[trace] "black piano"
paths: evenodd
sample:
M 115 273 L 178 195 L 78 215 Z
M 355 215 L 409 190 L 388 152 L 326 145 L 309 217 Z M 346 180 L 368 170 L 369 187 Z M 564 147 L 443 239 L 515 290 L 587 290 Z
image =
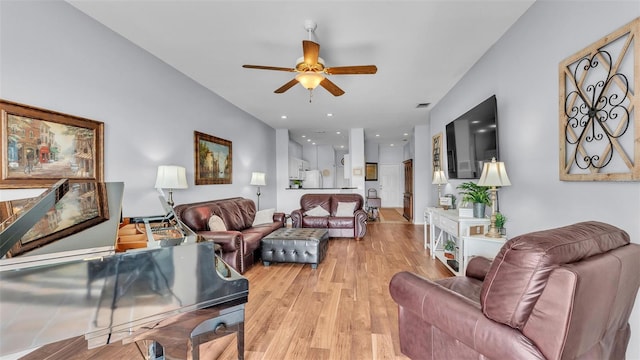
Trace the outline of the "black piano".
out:
M 89 349 L 119 342 L 123 344 L 134 343 L 152 359 L 199 359 L 199 344 L 233 333 L 237 333 L 238 359 L 244 359 L 244 310 L 248 297 L 248 280 L 224 263 L 216 254 L 215 243 L 201 241 L 170 212 L 164 215 L 165 226 L 154 228 L 170 229 L 171 241 L 159 241 L 149 237 L 149 247 L 115 253 L 116 238 L 121 219 L 123 183 L 73 184 L 62 181 L 25 205 L 11 202 L 0 203 L 0 214 L 5 219 L 0 228 L 0 328 L 0 357 L 25 355 L 41 346 L 83 335 Z M 77 218 L 79 213 L 91 213 L 90 226 L 74 224 L 60 231 L 54 225 L 65 222 L 66 217 Z M 60 213 L 69 207 L 76 212 L 72 217 Z M 90 207 L 92 201 L 97 203 L 97 210 Z M 70 205 L 63 205 L 66 198 L 70 199 Z M 46 234 L 47 229 L 55 230 L 54 234 Z

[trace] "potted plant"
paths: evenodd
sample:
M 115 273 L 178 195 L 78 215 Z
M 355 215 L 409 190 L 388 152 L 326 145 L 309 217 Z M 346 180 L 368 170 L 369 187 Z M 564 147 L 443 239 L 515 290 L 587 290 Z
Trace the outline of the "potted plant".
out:
M 505 222 L 506 224 L 507 219 L 502 213 L 498 212 L 496 212 L 495 217 L 495 225 L 496 227 L 499 231 L 501 235 L 505 235 L 506 234 L 506 230 L 504 227 Z
M 447 240 L 444 245 L 445 257 L 451 259 L 455 259 L 455 250 L 456 244 L 455 242 L 451 240 Z
M 465 182 L 457 186 L 457 189 L 461 189 L 462 201 L 475 204 L 473 206 L 474 217 L 479 218 L 485 218 L 485 206 L 491 204 L 489 193 L 489 187 L 484 186 L 480 186 L 473 182 Z

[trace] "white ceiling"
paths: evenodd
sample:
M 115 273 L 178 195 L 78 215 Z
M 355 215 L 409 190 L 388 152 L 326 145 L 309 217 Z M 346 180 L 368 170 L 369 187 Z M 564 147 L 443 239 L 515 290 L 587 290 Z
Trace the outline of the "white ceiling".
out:
M 291 139 L 303 143 L 302 134 L 318 144 L 348 145 L 348 128 L 364 128 L 366 141 L 375 141 L 385 146 L 400 145 L 409 138 L 415 125 L 426 124 L 429 108 L 439 101 L 463 75 L 504 33 L 529 7 L 535 0 L 493 0 L 361 1 L 237 1 L 201 0 L 197 1 L 161 0 L 118 1 L 112 0 L 66 0 L 72 5 L 245 111 L 275 128 L 289 128 Z M 311 104 L 308 91 L 298 85 L 281 94 L 272 92 L 294 77 L 295 73 L 241 68 L 243 64 L 294 67 L 297 58 L 302 57 L 302 40 L 310 38 L 304 27 L 305 20 L 313 20 L 318 25 L 310 40 L 320 43 L 320 54 L 327 67 L 375 64 L 379 71 L 374 75 L 334 75 L 329 78 L 347 93 L 336 98 L 321 87 L 314 90 Z M 432 103 L 428 108 L 416 108 L 420 103 Z

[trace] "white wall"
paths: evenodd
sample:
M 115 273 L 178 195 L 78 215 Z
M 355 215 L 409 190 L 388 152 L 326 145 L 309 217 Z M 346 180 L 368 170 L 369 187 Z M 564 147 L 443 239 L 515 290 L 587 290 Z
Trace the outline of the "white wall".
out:
M 360 128 L 355 128 L 349 130 L 349 151 L 351 168 L 349 170 L 346 165 L 344 171 L 350 171 L 351 173 L 350 186 L 357 188 L 353 190 L 354 193 L 358 193 L 364 198 L 366 197 L 365 190 L 364 172 L 365 168 L 365 152 L 364 133 L 364 129 Z M 354 174 L 353 170 L 358 169 L 360 170 L 360 175 Z
M 289 146 L 288 147 L 289 154 L 288 152 L 289 157 L 293 157 L 295 158 L 302 159 L 303 157 L 303 150 L 302 145 L 294 141 L 289 138 L 288 130 L 286 129 L 282 129 L 287 131 L 286 132 Z
M 262 188 L 261 207 L 275 207 L 275 130 L 242 111 L 64 2 L 60 1 L 38 1 L 16 2 L 0 1 L 0 98 L 105 122 L 105 180 L 125 182 L 123 209 L 124 216 L 152 215 L 162 212 L 154 186 L 157 166 L 165 163 L 186 166 L 190 189 L 174 191 L 176 204 L 235 196 L 256 199 L 256 188 L 249 185 L 251 171 L 266 172 L 267 186 Z M 194 130 L 232 141 L 233 149 L 233 183 L 228 185 L 194 185 Z
M 335 156 L 335 151 L 332 145 L 303 145 L 303 158 L 309 162 L 311 170 L 321 170 L 319 171 L 329 170 L 329 176 L 322 176 L 322 188 L 332 188 L 336 186 L 335 175 L 336 171 Z
M 348 155 L 348 150 L 336 150 L 335 155 L 335 162 L 336 166 L 335 170 L 335 187 L 339 188 L 344 187 L 349 185 L 349 181 L 344 178 L 344 165 L 342 164 L 342 160 L 347 153 Z
M 424 208 L 436 205 L 435 199 L 437 196 L 437 190 L 433 191 L 435 186 L 430 183 L 432 183 L 431 138 L 428 125 L 419 125 L 414 128 L 414 140 L 415 152 L 413 165 L 414 177 L 414 224 L 424 224 Z
M 335 151 L 332 145 L 319 145 L 318 148 L 318 170 L 321 170 L 323 180 L 321 185 L 325 188 L 331 188 L 335 187 L 336 179 L 336 174 Z M 325 173 L 327 174 L 325 177 Z
M 512 237 L 523 233 L 556 227 L 587 220 L 598 220 L 618 226 L 629 233 L 633 242 L 640 243 L 640 184 L 636 182 L 564 182 L 559 180 L 558 160 L 559 156 L 559 111 L 558 66 L 561 61 L 639 16 L 640 6 L 637 1 L 537 1 L 431 111 L 431 136 L 443 131 L 447 122 L 496 93 L 498 104 L 500 158 L 505 162 L 512 186 L 500 189 L 500 209 L 509 218 L 506 224 L 508 236 Z M 632 336 L 627 355 L 627 359 L 640 359 L 640 300 L 637 300 L 631 319 Z M 450 187 L 460 184 L 452 181 Z

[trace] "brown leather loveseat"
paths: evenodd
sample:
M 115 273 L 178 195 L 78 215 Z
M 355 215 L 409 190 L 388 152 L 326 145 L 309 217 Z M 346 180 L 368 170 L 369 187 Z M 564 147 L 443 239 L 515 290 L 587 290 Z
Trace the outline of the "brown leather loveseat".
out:
M 293 227 L 300 228 L 327 228 L 330 237 L 348 237 L 360 239 L 366 234 L 366 225 L 367 215 L 363 208 L 363 199 L 360 194 L 347 193 L 343 194 L 305 194 L 301 196 L 300 203 L 301 208 L 293 211 L 290 216 L 291 216 Z M 340 213 L 343 208 L 347 209 L 347 213 Z
M 590 221 L 519 236 L 507 241 L 493 261 L 479 257 L 473 258 L 468 265 L 466 275 L 431 281 L 408 272 L 397 273 L 391 280 L 390 291 L 399 308 L 399 331 L 401 352 L 413 359 L 623 359 L 630 337 L 629 319 L 640 283 L 640 244 L 631 244 L 627 233 L 611 225 Z
M 237 197 L 233 198 L 178 205 L 173 209 L 178 218 L 198 235 L 207 240 L 213 241 L 221 246 L 223 260 L 242 274 L 259 258 L 259 250 L 262 238 L 277 229 L 283 227 L 285 218 L 284 213 L 274 212 L 272 222 L 253 226 L 256 215 L 256 209 L 253 200 Z M 209 222 L 213 215 L 220 216 L 227 230 L 221 231 L 210 231 Z

